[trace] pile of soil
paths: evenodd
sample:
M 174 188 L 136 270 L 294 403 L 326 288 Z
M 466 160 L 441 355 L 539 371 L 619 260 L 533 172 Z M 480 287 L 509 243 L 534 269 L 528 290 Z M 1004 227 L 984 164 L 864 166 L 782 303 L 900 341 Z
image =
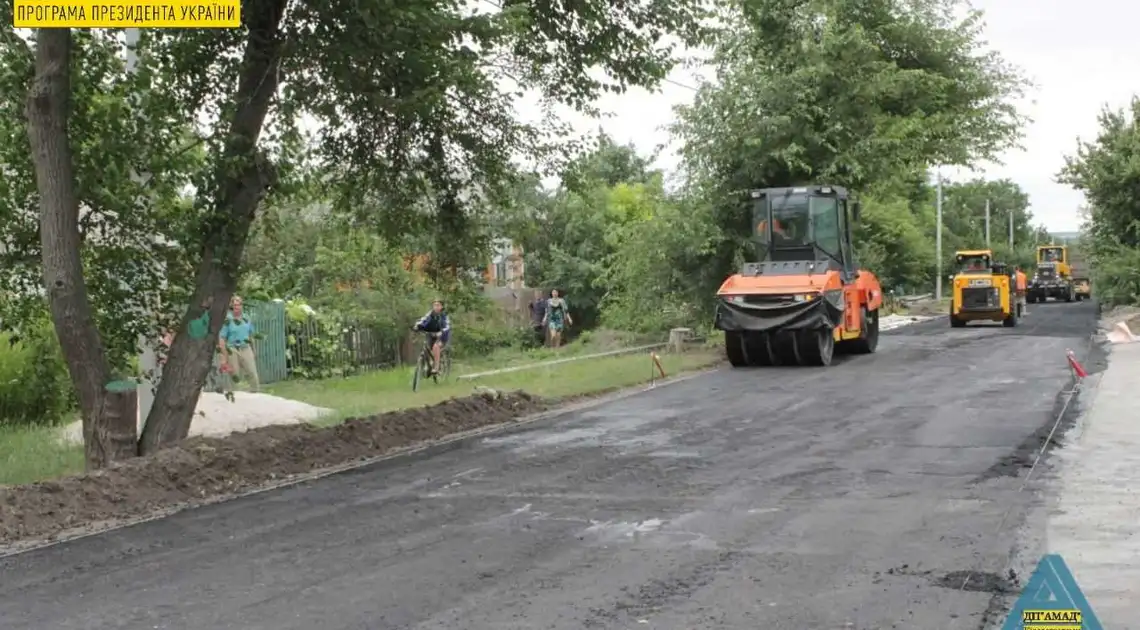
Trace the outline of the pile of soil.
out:
M 264 427 L 219 438 L 196 437 L 151 456 L 129 460 L 100 471 L 47 482 L 0 488 L 0 545 L 33 539 L 49 539 L 241 493 L 318 470 L 377 456 L 396 449 L 487 426 L 505 423 L 549 407 L 547 402 L 522 392 L 504 393 L 489 391 L 465 398 L 454 399 L 432 406 L 346 420 L 343 424 L 321 429 L 308 424 Z

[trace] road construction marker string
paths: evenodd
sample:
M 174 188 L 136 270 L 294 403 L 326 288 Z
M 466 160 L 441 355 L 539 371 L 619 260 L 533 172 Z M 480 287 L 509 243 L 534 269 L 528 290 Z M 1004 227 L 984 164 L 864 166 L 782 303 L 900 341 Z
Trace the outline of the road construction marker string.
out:
M 1071 350 L 1066 350 L 1066 362 L 1074 379 L 1074 385 L 1067 393 L 1066 399 L 1046 439 L 1042 445 L 1022 483 L 1014 494 L 1019 494 L 1026 488 L 1037 466 L 1042 459 L 1058 428 L 1072 400 L 1081 389 L 1084 379 L 1078 375 L 1077 368 L 1078 364 L 1074 364 L 1075 359 Z M 1014 508 L 1012 503 L 1004 514 L 995 531 L 995 535 L 1001 532 Z M 971 570 L 965 578 L 959 590 L 964 592 L 976 571 Z M 1089 334 L 1090 349 L 1089 354 L 1091 355 L 1094 334 Z M 1082 368 L 1079 372 L 1085 372 Z

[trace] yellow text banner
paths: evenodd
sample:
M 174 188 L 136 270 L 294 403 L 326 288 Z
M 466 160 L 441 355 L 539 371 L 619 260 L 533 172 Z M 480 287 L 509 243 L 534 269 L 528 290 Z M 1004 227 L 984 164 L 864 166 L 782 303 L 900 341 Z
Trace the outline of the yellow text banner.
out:
M 14 0 L 14 28 L 236 28 L 240 26 L 241 0 Z

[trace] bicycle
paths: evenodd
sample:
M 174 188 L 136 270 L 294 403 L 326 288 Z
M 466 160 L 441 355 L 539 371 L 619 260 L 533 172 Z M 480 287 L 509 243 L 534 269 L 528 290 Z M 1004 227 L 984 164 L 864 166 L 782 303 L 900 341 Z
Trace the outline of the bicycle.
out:
M 432 353 L 432 348 L 434 337 L 430 334 L 425 334 L 425 338 L 421 352 L 417 361 L 413 376 L 413 392 L 418 391 L 418 386 L 422 378 L 429 372 L 434 360 Z M 446 382 L 450 374 L 451 364 L 450 347 L 445 345 L 441 352 L 440 361 L 440 371 L 431 377 L 438 385 L 441 381 Z

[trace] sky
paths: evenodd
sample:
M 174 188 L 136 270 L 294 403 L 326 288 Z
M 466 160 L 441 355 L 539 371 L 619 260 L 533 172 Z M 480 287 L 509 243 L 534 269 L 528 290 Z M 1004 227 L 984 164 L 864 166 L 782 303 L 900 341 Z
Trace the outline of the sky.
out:
M 1000 156 L 1001 164 L 986 164 L 976 175 L 991 179 L 1010 178 L 1028 194 L 1035 219 L 1053 231 L 1077 231 L 1081 222 L 1076 210 L 1084 203 L 1083 194 L 1053 180 L 1064 163 L 1064 156 L 1075 152 L 1078 137 L 1092 141 L 1097 133 L 1097 115 L 1105 104 L 1115 109 L 1126 106 L 1138 86 L 1129 79 L 1136 59 L 1140 59 L 1140 38 L 1135 36 L 1135 24 L 1140 22 L 1140 5 L 1113 0 L 1084 0 L 1078 3 L 1060 0 L 1037 0 L 1031 4 L 1006 0 L 975 0 L 974 6 L 985 12 L 987 44 L 1020 68 L 1035 84 L 1019 104 L 1021 111 L 1033 119 L 1025 128 L 1024 150 L 1013 149 Z M 694 92 L 686 86 L 697 86 L 701 74 L 712 76 L 708 70 L 677 69 L 655 94 L 636 88 L 623 95 L 606 95 L 597 105 L 611 115 L 603 120 L 567 116 L 581 133 L 590 133 L 600 127 L 620 143 L 631 143 L 647 154 L 671 139 L 665 127 L 673 120 L 673 107 L 691 102 Z M 675 148 L 662 151 L 656 165 L 670 173 L 678 166 Z M 975 174 L 957 169 L 943 169 L 944 177 L 963 180 Z

